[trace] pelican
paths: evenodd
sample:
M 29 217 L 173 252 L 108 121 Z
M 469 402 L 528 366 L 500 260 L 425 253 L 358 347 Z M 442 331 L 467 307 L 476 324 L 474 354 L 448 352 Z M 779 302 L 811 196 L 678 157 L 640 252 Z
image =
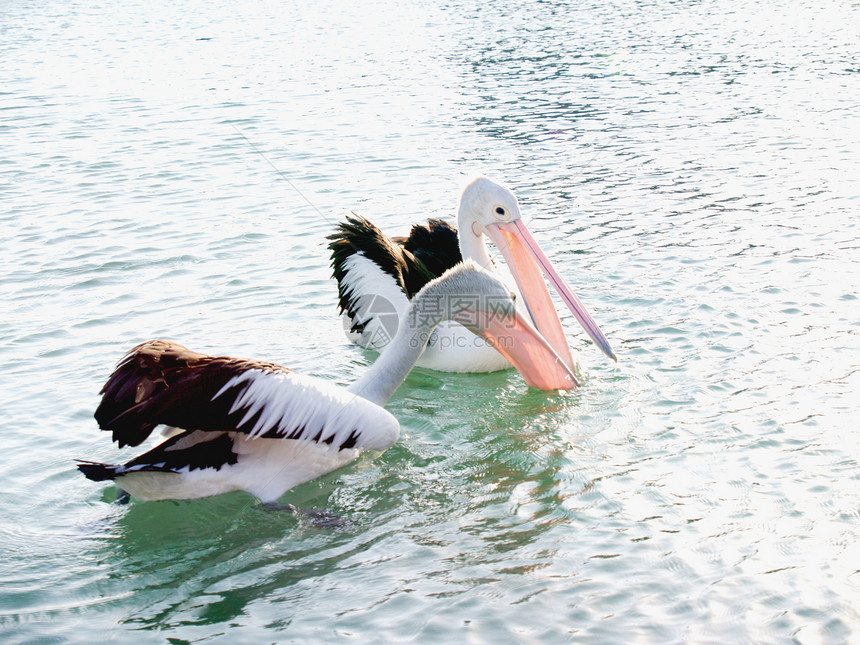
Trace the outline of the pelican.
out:
M 534 324 L 572 371 L 575 363 L 547 288 L 541 275 L 542 271 L 596 345 L 611 359 L 617 359 L 608 341 L 576 295 L 557 271 L 523 223 L 518 201 L 509 189 L 485 177 L 478 177 L 468 184 L 461 195 L 458 211 L 458 230 L 442 220 L 430 219 L 427 225 L 414 225 L 408 237 L 388 237 L 376 226 L 360 216 L 350 217 L 329 237 L 333 274 L 338 283 L 340 308 L 357 344 L 380 351 L 389 342 L 408 308 L 409 299 L 428 282 L 465 258 L 491 271 L 494 267 L 484 237 L 489 237 L 504 256 L 522 297 L 521 301 Z M 510 362 L 499 352 L 455 321 L 445 321 L 436 329 L 417 365 L 442 371 L 463 372 L 488 372 L 511 368 Z
M 541 389 L 568 389 L 577 385 L 575 376 L 548 343 L 516 309 L 511 293 L 495 276 L 468 262 L 427 283 L 411 300 L 404 321 L 387 349 L 359 380 L 346 389 L 319 378 L 308 377 L 271 362 L 204 355 L 169 341 L 155 340 L 136 346 L 121 360 L 101 391 L 103 397 L 94 415 L 101 428 L 110 431 L 119 447 L 140 445 L 160 423 L 166 426 L 166 439 L 150 451 L 120 466 L 80 460 L 77 467 L 92 481 L 114 480 L 123 491 L 140 500 L 192 499 L 238 490 L 246 491 L 271 506 L 289 489 L 352 462 L 362 450 L 384 451 L 399 438 L 399 421 L 382 407 L 412 369 L 434 328 L 444 320 L 456 320 L 497 347 L 517 367 L 528 384 Z

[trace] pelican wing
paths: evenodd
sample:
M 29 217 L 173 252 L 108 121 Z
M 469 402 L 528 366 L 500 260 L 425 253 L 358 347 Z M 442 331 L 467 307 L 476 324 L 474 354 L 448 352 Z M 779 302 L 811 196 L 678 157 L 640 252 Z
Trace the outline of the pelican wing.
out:
M 409 248 L 418 248 L 417 244 L 411 247 L 405 243 L 413 238 L 389 238 L 376 226 L 361 216 L 353 216 L 340 223 L 336 232 L 328 237 L 334 278 L 338 281 L 341 311 L 350 312 L 351 303 L 354 298 L 347 275 L 349 271 L 348 259 L 357 254 L 361 254 L 379 267 L 397 286 L 403 293 L 410 297 L 416 293 L 428 282 L 439 275 Z
M 417 224 L 413 226 L 408 237 L 395 237 L 391 240 L 401 246 L 425 266 L 426 270 L 435 278 L 442 275 L 449 269 L 463 261 L 459 246 L 458 233 L 456 227 L 443 220 L 430 218 L 425 226 Z M 414 295 L 413 291 L 410 296 Z
M 357 448 L 385 449 L 398 439 L 399 423 L 383 409 L 328 382 L 303 376 L 273 363 L 226 357 L 211 357 L 167 341 L 151 341 L 132 349 L 119 364 L 102 390 L 103 400 L 94 414 L 101 428 L 112 431 L 114 440 L 121 446 L 141 444 L 158 424 L 164 424 L 189 431 L 238 432 L 255 437 L 307 440 L 330 445 L 339 449 Z
M 122 465 L 112 465 L 85 460 L 77 460 L 79 469 L 90 479 L 94 481 L 111 480 L 131 472 L 147 471 L 152 472 L 174 472 L 178 473 L 209 468 L 217 470 L 226 465 L 236 464 L 239 456 L 235 451 L 234 442 L 230 433 L 205 432 L 196 430 L 182 432 L 171 437 L 149 451 Z
M 333 275 L 338 284 L 340 310 L 347 316 L 356 344 L 380 351 L 390 342 L 399 324 L 399 315 L 405 311 L 409 299 L 430 281 L 461 261 L 456 228 L 441 220 L 431 218 L 426 225 L 414 225 L 408 237 L 389 238 L 376 226 L 362 217 L 354 216 L 340 224 L 336 233 L 329 236 Z

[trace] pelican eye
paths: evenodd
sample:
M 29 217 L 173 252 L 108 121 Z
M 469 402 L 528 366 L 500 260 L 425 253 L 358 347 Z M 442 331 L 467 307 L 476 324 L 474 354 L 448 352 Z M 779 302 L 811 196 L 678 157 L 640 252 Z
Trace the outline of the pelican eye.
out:
M 510 217 L 509 213 L 504 207 L 500 206 L 495 206 L 494 211 L 500 220 L 504 220 Z

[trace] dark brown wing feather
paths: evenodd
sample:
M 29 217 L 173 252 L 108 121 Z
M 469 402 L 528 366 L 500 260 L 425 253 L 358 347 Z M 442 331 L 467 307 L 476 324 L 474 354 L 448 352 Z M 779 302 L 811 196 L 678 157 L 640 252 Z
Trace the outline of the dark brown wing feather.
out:
M 209 431 L 238 430 L 253 427 L 256 417 L 240 423 L 245 411 L 236 409 L 232 414 L 228 411 L 239 392 L 212 399 L 232 378 L 252 369 L 267 372 L 291 372 L 287 368 L 271 363 L 226 357 L 214 357 L 192 351 L 179 344 L 168 341 L 154 340 L 135 347 L 122 360 L 101 390 L 102 400 L 94 415 L 101 429 L 112 431 L 114 440 L 122 447 L 127 445 L 136 446 L 143 442 L 157 425 L 164 424 L 188 430 L 199 429 Z M 236 389 L 243 390 L 245 386 L 239 384 Z
M 355 318 L 354 301 L 359 295 L 348 291 L 344 279 L 348 271 L 344 263 L 354 254 L 360 252 L 394 280 L 400 289 L 410 298 L 426 284 L 460 262 L 461 258 L 456 228 L 441 220 L 431 218 L 426 225 L 414 225 L 408 237 L 390 238 L 371 222 L 360 216 L 352 216 L 338 226 L 338 230 L 328 238 L 334 278 L 338 281 L 340 310 Z
M 336 232 L 328 237 L 333 277 L 338 281 L 339 291 L 339 305 L 342 312 L 346 311 L 350 316 L 354 316 L 351 298 L 354 294 L 347 293 L 344 279 L 348 271 L 345 265 L 346 261 L 353 255 L 360 252 L 394 280 L 400 289 L 409 297 L 435 277 L 419 259 L 410 251 L 395 243 L 377 227 L 365 218 L 355 215 L 340 223 Z
M 457 229 L 446 221 L 438 219 L 430 218 L 426 225 L 414 225 L 406 238 L 396 237 L 391 240 L 399 244 L 421 262 L 433 277 L 438 277 L 451 268 L 462 262 Z

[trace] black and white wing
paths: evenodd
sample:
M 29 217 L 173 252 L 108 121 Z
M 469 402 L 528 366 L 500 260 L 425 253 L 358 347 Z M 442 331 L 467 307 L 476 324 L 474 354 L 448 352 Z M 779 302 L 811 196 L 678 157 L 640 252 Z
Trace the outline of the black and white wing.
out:
M 413 227 L 409 237 L 390 238 L 368 220 L 355 216 L 340 224 L 336 233 L 328 237 L 333 275 L 338 284 L 340 310 L 348 317 L 351 332 L 356 334 L 355 342 L 364 347 L 380 350 L 390 342 L 408 305 L 408 300 L 431 280 L 441 275 L 461 260 L 456 229 L 441 220 L 429 220 L 427 225 Z
M 119 364 L 101 391 L 103 397 L 95 415 L 100 427 L 111 432 L 119 447 L 140 445 L 159 423 L 189 431 L 244 433 L 251 439 L 258 437 L 314 441 L 341 449 L 385 449 L 395 442 L 400 431 L 396 419 L 383 409 L 326 381 L 305 376 L 273 363 L 228 357 L 214 357 L 192 351 L 174 342 L 156 340 L 134 347 Z

